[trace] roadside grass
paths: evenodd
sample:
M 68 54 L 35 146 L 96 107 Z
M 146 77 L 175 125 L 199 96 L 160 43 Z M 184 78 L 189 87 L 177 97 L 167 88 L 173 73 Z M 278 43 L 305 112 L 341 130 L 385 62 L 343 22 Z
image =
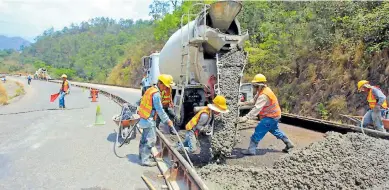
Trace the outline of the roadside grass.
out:
M 21 95 L 24 95 L 25 94 L 24 85 L 21 83 L 17 81 L 15 82 L 19 87 L 16 91 L 15 95 L 10 98 L 11 99 L 17 97 Z
M 0 105 L 4 105 L 8 104 L 8 97 L 7 92 L 4 86 L 2 86 L 4 85 L 0 83 Z

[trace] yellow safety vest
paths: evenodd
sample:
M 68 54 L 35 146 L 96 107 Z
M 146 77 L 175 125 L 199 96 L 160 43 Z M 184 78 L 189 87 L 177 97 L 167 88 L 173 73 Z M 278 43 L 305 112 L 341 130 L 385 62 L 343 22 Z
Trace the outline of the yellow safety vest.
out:
M 150 87 L 144 94 L 142 97 L 139 108 L 138 113 L 139 116 L 144 119 L 148 119 L 150 116 L 153 109 L 153 95 L 158 92 L 158 89 L 154 87 Z
M 186 130 L 191 130 L 197 125 L 200 118 L 201 114 L 205 113 L 209 116 L 210 116 L 210 112 L 211 112 L 209 108 L 207 107 L 205 108 L 204 108 L 197 113 L 187 124 L 186 126 Z
M 276 96 L 272 90 L 268 87 L 265 87 L 260 93 L 259 95 L 265 94 L 270 100 L 270 105 L 263 107 L 259 114 L 261 118 L 267 117 L 272 118 L 277 118 L 281 116 L 281 109 L 279 105 L 278 100 Z
M 375 97 L 373 93 L 373 89 L 371 88 L 370 88 L 368 93 L 367 100 L 369 104 L 370 109 L 373 109 L 376 105 L 378 100 Z M 381 106 L 381 107 L 385 109 L 388 108 L 386 99 Z M 374 88 L 378 88 L 379 89 L 378 87 L 374 87 Z
M 172 95 L 172 90 L 173 89 L 169 88 L 166 87 L 165 89 L 161 91 L 162 104 L 164 108 L 168 107 L 172 104 L 172 100 L 171 93 Z

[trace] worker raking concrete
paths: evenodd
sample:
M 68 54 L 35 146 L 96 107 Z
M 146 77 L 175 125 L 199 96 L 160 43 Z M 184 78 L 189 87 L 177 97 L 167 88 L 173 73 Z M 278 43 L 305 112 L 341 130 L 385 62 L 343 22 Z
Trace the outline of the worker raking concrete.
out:
M 281 139 L 285 144 L 286 146 L 282 151 L 287 152 L 294 147 L 293 143 L 288 138 L 279 128 L 278 122 L 281 117 L 281 109 L 279 105 L 278 100 L 276 96 L 273 92 L 266 84 L 267 81 L 265 76 L 261 74 L 257 74 L 252 81 L 253 86 L 257 93 L 254 98 L 252 102 L 247 102 L 255 105 L 253 109 L 245 116 L 239 119 L 239 122 L 245 122 L 249 119 L 257 118 L 258 114 L 260 117 L 260 121 L 255 129 L 255 133 L 251 136 L 251 140 L 248 149 L 241 152 L 246 155 L 255 155 L 257 146 L 260 140 L 269 132 L 274 135 L 277 139 Z
M 206 129 L 210 128 L 210 124 L 213 115 L 217 115 L 221 113 L 225 113 L 229 112 L 226 102 L 226 100 L 224 96 L 217 95 L 213 100 L 213 103 L 208 105 L 200 110 L 186 125 L 186 132 L 185 139 L 183 143 L 183 145 L 184 146 L 177 144 L 178 149 L 182 150 L 182 146 L 183 147 L 189 152 L 192 153 L 196 152 L 198 148 L 197 145 L 197 139 L 199 132 L 203 130 L 204 128 Z
M 379 87 L 373 86 L 369 84 L 369 81 L 365 80 L 360 80 L 357 85 L 359 93 L 360 92 L 368 93 L 367 94 L 367 101 L 369 105 L 369 109 L 363 118 L 363 127 L 365 127 L 370 124 L 373 124 L 376 130 L 384 132 L 386 132 L 386 131 L 383 126 L 382 117 L 385 116 L 388 110 L 388 105 L 386 100 L 386 96 L 383 93 Z
M 65 74 L 64 73 L 61 77 L 63 82 L 62 83 L 59 93 L 60 93 L 59 100 L 59 107 L 60 109 L 64 109 L 65 107 L 65 96 L 69 94 L 70 92 L 70 84 L 68 80 L 67 79 L 67 75 Z
M 170 80 L 163 75 L 160 76 L 156 86 L 153 86 L 147 89 L 145 93 L 142 97 L 140 102 L 139 107 L 138 113 L 141 118 L 139 122 L 139 127 L 143 129 L 143 131 L 139 146 L 139 157 L 143 166 L 149 166 L 151 167 L 156 165 L 156 162 L 150 159 L 151 155 L 151 147 L 155 146 L 156 140 L 156 117 L 158 116 L 162 122 L 166 124 L 170 127 L 174 127 L 173 123 L 163 109 L 161 101 L 161 97 L 160 90 L 165 87 L 170 87 L 170 83 L 163 83 Z
M 175 121 L 176 115 L 174 112 L 174 107 L 172 99 L 172 86 L 176 85 L 175 84 L 173 81 L 173 77 L 170 75 L 163 74 L 158 77 L 159 81 L 160 80 L 165 84 L 169 84 L 169 88 L 168 86 L 163 86 L 161 90 L 160 88 L 161 94 L 161 96 L 162 100 L 161 100 L 163 108 L 165 112 L 169 117 L 170 120 Z M 158 116 L 156 124 L 157 128 L 159 128 L 160 120 Z M 169 128 L 171 134 L 175 134 L 174 130 L 171 128 Z

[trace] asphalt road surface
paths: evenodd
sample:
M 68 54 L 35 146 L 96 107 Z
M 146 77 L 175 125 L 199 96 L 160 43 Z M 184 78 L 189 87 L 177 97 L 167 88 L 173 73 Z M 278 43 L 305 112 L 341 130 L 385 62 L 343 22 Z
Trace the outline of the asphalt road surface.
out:
M 112 116 L 120 112 L 120 107 L 108 98 L 104 96 L 99 96 L 98 103 L 92 103 L 88 97 L 90 93 L 79 88 L 72 88 L 70 93 L 65 100 L 67 110 L 58 110 L 58 99 L 53 103 L 49 102 L 50 95 L 58 92 L 61 85 L 42 81 L 33 80 L 29 87 L 27 80 L 22 78 L 13 78 L 22 81 L 25 86 L 26 95 L 12 104 L 0 107 L 0 189 L 138 189 L 147 189 L 140 176 L 145 175 L 158 187 L 162 181 L 156 177 L 159 173 L 158 168 L 147 168 L 139 165 L 138 152 L 139 135 L 133 142 L 119 149 L 118 154 L 125 158 L 118 158 L 113 152 L 113 147 L 116 135 L 114 131 L 117 127 L 111 120 Z M 112 87 L 112 91 L 130 101 L 136 101 L 140 96 L 139 91 L 131 89 Z M 97 105 L 100 105 L 103 117 L 106 122 L 104 126 L 94 126 L 96 110 Z

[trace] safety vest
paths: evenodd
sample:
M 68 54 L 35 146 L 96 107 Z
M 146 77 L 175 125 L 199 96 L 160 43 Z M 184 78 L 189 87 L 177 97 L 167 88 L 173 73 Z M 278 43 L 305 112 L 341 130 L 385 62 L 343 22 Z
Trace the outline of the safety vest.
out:
M 67 80 L 65 80 L 62 84 L 61 91 L 66 92 L 67 92 L 69 88 L 69 84 Z
M 154 87 L 150 87 L 145 93 L 142 97 L 139 108 L 138 113 L 139 116 L 144 119 L 148 119 L 150 116 L 152 112 L 153 108 L 153 95 L 158 92 L 158 89 Z
M 277 118 L 281 116 L 281 109 L 280 107 L 276 96 L 273 92 L 269 87 L 265 87 L 260 93 L 259 95 L 265 94 L 270 100 L 270 105 L 266 106 L 263 107 L 259 114 L 261 118 L 267 117 L 272 118 Z
M 200 118 L 201 114 L 206 113 L 209 117 L 210 115 L 210 109 L 207 107 L 204 108 L 197 113 L 187 124 L 186 126 L 186 130 L 191 130 L 197 125 Z
M 378 100 L 375 97 L 373 93 L 373 89 L 374 88 L 376 88 L 380 90 L 378 87 L 374 87 L 372 88 L 370 88 L 368 93 L 367 100 L 369 104 L 370 109 L 373 109 L 376 105 Z M 381 106 L 381 107 L 385 109 L 388 108 L 386 99 Z
M 172 102 L 172 96 L 171 98 L 172 90 L 171 88 L 167 88 L 161 91 L 162 104 L 164 108 L 169 107 L 169 106 Z

